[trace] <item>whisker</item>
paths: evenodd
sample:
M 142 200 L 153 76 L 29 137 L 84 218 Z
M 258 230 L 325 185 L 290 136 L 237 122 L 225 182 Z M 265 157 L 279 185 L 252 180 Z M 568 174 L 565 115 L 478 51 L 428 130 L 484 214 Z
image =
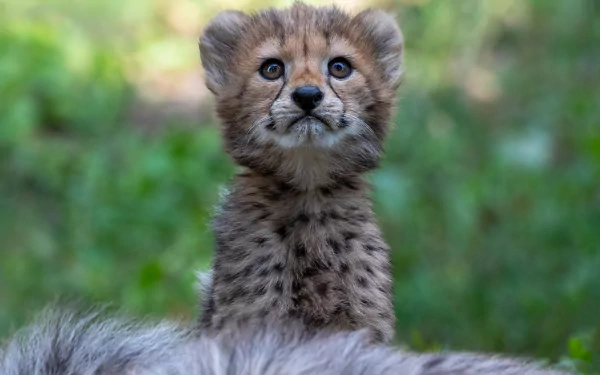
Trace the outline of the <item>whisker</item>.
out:
M 247 139 L 246 147 L 248 146 L 255 133 L 258 129 L 261 124 L 266 121 L 269 122 L 273 120 L 271 116 L 267 115 L 268 116 L 262 116 L 256 119 L 246 132 L 245 137 L 246 135 Z
M 271 116 L 267 115 L 266 116 L 262 116 L 256 119 L 248 129 L 246 134 L 250 133 L 251 130 L 260 125 L 260 123 L 266 120 L 272 120 Z
M 350 119 L 355 121 L 356 122 L 371 135 L 375 136 L 375 133 L 372 128 L 361 119 L 356 116 L 346 113 L 344 113 L 344 117 L 348 117 Z

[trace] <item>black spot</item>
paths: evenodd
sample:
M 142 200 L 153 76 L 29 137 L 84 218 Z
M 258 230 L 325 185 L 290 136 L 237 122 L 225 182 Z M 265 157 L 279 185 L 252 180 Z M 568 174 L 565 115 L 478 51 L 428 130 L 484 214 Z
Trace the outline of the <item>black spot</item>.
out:
M 304 213 L 300 213 L 294 220 L 294 222 L 307 223 L 310 221 L 310 217 L 306 214 Z
M 299 301 L 296 299 L 292 299 L 292 303 L 294 304 L 293 308 L 288 311 L 287 312 L 287 316 L 293 319 L 298 319 L 303 317 L 298 309 Z
M 252 208 L 259 210 L 264 210 L 268 207 L 264 204 L 259 202 L 253 202 L 251 205 Z
M 377 251 L 377 247 L 371 244 L 366 244 L 364 248 L 366 252 L 370 253 L 375 252 Z
M 278 294 L 282 294 L 283 292 L 283 282 L 279 280 L 274 284 L 273 288 Z
M 288 233 L 287 226 L 285 225 L 280 225 L 275 231 L 276 234 L 278 234 L 281 240 L 285 240 L 285 237 L 286 239 Z
M 270 273 L 269 269 L 265 268 L 263 268 L 259 271 L 258 276 L 261 277 L 267 277 L 271 274 Z
M 247 256 L 245 249 L 239 249 L 242 251 L 229 251 L 221 253 L 221 257 L 225 262 L 234 263 L 238 263 L 246 260 Z
M 347 263 L 343 262 L 340 265 L 340 272 L 343 273 L 347 273 L 349 270 L 349 265 Z
M 365 107 L 365 112 L 372 112 L 376 110 L 377 108 L 376 109 L 376 104 L 371 104 Z
M 255 295 L 255 296 L 259 297 L 265 295 L 267 291 L 267 289 L 265 285 L 262 285 L 258 286 L 254 293 Z
M 343 128 L 348 126 L 348 123 L 345 116 L 343 116 L 339 124 L 340 127 Z
M 238 286 L 236 286 L 231 289 L 229 293 L 231 300 L 234 300 L 239 299 L 243 297 L 247 294 L 245 288 Z
M 349 241 L 358 237 L 359 236 L 355 233 L 350 231 L 346 231 L 342 233 L 344 240 L 345 241 Z
M 355 216 L 355 219 L 360 222 L 364 222 L 368 221 L 368 216 L 365 214 L 359 214 Z
M 295 309 L 297 309 L 299 307 L 301 299 L 297 296 L 293 296 L 291 299 L 292 304 Z
M 217 281 L 223 281 L 223 283 L 228 284 L 232 283 L 232 282 L 238 278 L 237 275 L 238 274 L 230 273 L 223 273 L 219 276 L 216 276 L 215 279 Z
M 352 316 L 347 312 L 345 315 L 346 315 L 346 319 L 348 320 L 349 325 L 354 326 L 358 325 L 357 324 L 357 320 L 356 317 Z
M 252 274 L 254 270 L 254 268 L 252 265 L 248 265 L 250 266 L 245 267 L 240 274 L 242 278 L 249 278 Z
M 319 224 L 321 225 L 325 225 L 327 223 L 328 217 L 327 213 L 325 212 L 324 212 L 319 215 Z
M 327 283 L 321 283 L 317 285 L 316 290 L 319 295 L 324 297 L 325 295 L 326 297 L 329 287 Z
M 423 368 L 428 369 L 430 369 L 443 363 L 446 359 L 447 358 L 443 357 L 439 356 L 441 357 L 436 357 L 426 362 L 423 366 Z
M 312 266 L 321 271 L 331 270 L 332 266 L 332 262 L 329 260 L 320 260 L 316 262 L 312 265 Z
M 303 54 L 306 58 L 308 54 L 308 43 L 306 38 L 304 38 L 303 43 Z
M 329 187 L 321 187 L 320 190 L 321 194 L 326 197 L 331 197 L 333 193 L 331 188 Z
M 332 191 L 333 192 L 341 189 L 341 186 L 336 182 L 342 178 L 342 176 L 338 173 L 336 172 L 332 172 L 328 174 L 329 179 L 334 182 L 329 186 Z
M 266 198 L 271 201 L 282 201 L 285 195 L 295 194 L 294 188 L 290 185 L 286 183 L 279 182 L 275 188 L 270 190 L 265 193 Z
M 270 215 L 270 213 L 268 212 L 263 212 L 261 215 L 256 218 L 259 221 L 263 221 L 267 219 Z
M 348 179 L 345 179 L 341 181 L 342 185 L 343 185 L 347 188 L 355 191 L 360 189 L 360 188 L 356 182 Z
M 269 240 L 265 237 L 256 237 L 258 238 L 254 238 L 252 241 L 258 245 L 261 246 Z
M 287 192 L 293 193 L 295 192 L 295 188 L 290 184 L 285 182 L 279 181 L 278 181 L 276 186 L 279 191 L 283 193 L 289 193 Z
M 260 256 L 256 258 L 255 264 L 258 266 L 265 264 L 268 264 L 271 259 L 271 255 L 260 255 Z
M 370 300 L 366 298 L 361 298 L 361 301 L 360 299 L 361 304 L 368 307 L 372 307 L 373 306 L 373 302 Z
M 370 265 L 366 265 L 365 264 L 364 269 L 368 274 L 373 275 L 374 275 L 374 272 Z
M 321 316 L 311 316 L 313 317 L 309 317 L 306 321 L 308 326 L 317 328 L 322 327 L 326 324 L 326 320 L 325 317 Z
M 271 201 L 275 201 L 274 202 L 283 200 L 282 199 L 283 193 L 284 192 L 275 190 L 271 190 L 265 193 L 265 198 Z
M 302 276 L 306 278 L 310 278 L 320 274 L 320 270 L 316 267 L 306 267 L 302 272 Z
M 215 324 L 215 330 L 219 331 L 223 329 L 225 324 L 224 320 L 219 320 L 218 323 Z
M 294 249 L 294 253 L 297 258 L 299 258 L 306 257 L 307 253 L 307 252 L 306 248 L 304 244 L 300 243 Z
M 330 212 L 325 211 L 320 214 L 319 219 L 320 224 L 323 225 L 330 219 L 336 220 L 340 220 L 342 218 L 341 217 L 338 212 L 334 211 L 328 211 Z
M 373 332 L 373 337 L 375 341 L 380 342 L 384 341 L 385 337 L 384 333 L 380 330 L 376 329 Z
M 224 294 L 226 295 L 221 295 L 217 297 L 217 303 L 221 305 L 228 305 L 232 303 L 233 303 L 234 299 L 232 295 L 230 294 Z
M 328 238 L 326 241 L 327 245 L 331 248 L 336 255 L 340 253 L 341 251 L 341 246 L 339 242 L 331 238 Z
M 286 264 L 279 262 L 275 264 L 274 264 L 272 268 L 272 270 L 278 273 L 281 273 L 284 269 Z
M 208 298 L 208 299 L 204 305 L 201 315 L 200 320 L 201 327 L 206 328 L 210 326 L 210 323 L 215 310 L 214 298 L 212 296 Z
M 358 284 L 362 287 L 367 287 L 368 285 L 368 281 L 365 277 L 359 276 L 356 280 Z
M 337 305 L 333 311 L 332 312 L 332 316 L 337 316 L 341 315 L 345 312 L 344 308 L 341 305 Z
M 351 245 L 353 244 L 349 241 L 346 241 L 344 246 L 344 250 L 348 252 L 352 251 L 355 248 Z
M 304 286 L 303 283 L 297 280 L 296 280 L 292 282 L 292 293 L 296 294 L 301 290 L 302 290 Z

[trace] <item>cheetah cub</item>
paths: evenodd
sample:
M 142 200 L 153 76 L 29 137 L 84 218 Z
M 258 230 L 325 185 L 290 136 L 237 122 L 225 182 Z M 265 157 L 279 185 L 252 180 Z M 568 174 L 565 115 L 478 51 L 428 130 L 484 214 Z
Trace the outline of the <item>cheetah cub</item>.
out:
M 278 319 L 299 319 L 313 329 L 340 331 L 366 329 L 374 341 L 388 342 L 393 338 L 395 321 L 393 310 L 389 250 L 375 221 L 363 174 L 377 167 L 402 73 L 403 37 L 393 18 L 382 11 L 369 9 L 353 17 L 333 7 L 319 8 L 297 3 L 290 8 L 282 10 L 271 9 L 252 15 L 226 10 L 211 21 L 200 38 L 200 50 L 208 88 L 215 96 L 225 149 L 243 170 L 234 177 L 231 188 L 214 221 L 216 245 L 212 284 L 208 288 L 201 319 L 202 328 L 218 330 L 230 322 L 268 316 Z

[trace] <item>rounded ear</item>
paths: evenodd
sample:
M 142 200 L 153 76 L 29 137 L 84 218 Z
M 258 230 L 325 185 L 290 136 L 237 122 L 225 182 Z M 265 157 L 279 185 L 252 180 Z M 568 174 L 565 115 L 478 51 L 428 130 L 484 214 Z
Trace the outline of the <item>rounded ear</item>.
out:
M 359 28 L 360 34 L 365 36 L 372 44 L 376 59 L 380 69 L 384 74 L 385 79 L 394 90 L 400 85 L 404 69 L 403 65 L 404 37 L 396 21 L 392 15 L 377 9 L 367 9 L 354 17 L 352 23 Z
M 206 87 L 217 96 L 227 81 L 227 69 L 231 61 L 234 61 L 235 50 L 243 34 L 243 30 L 250 17 L 244 13 L 238 11 L 228 10 L 220 13 L 209 22 L 199 39 L 199 46 L 202 64 L 206 73 Z

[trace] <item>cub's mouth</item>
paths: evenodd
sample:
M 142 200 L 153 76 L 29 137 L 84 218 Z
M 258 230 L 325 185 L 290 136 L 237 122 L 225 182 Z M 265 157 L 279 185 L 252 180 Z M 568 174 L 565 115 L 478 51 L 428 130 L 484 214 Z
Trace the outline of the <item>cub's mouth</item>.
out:
M 265 135 L 279 146 L 287 149 L 307 146 L 326 149 L 333 147 L 346 136 L 352 132 L 350 125 L 345 119 L 344 113 L 338 118 L 329 114 L 319 114 L 312 112 L 312 113 L 280 115 L 278 119 L 270 116 L 267 118 L 271 121 L 263 128 L 266 130 Z
M 317 115 L 312 114 L 310 115 L 303 115 L 291 121 L 287 126 L 286 131 L 292 131 L 296 128 L 300 127 L 305 128 L 308 133 L 313 132 L 318 129 L 320 129 L 320 132 L 327 131 L 334 131 L 333 127 L 327 121 L 321 117 Z

